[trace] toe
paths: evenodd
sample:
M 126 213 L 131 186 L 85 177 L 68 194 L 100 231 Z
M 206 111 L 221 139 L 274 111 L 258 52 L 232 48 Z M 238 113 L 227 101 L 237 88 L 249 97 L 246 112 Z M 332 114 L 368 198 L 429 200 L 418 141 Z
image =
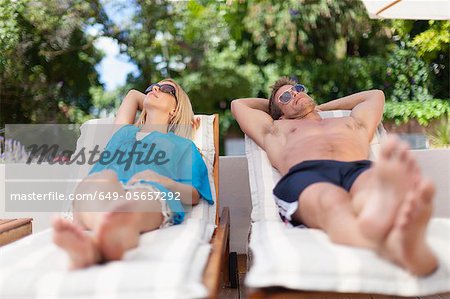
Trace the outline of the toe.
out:
M 53 218 L 52 221 L 52 225 L 55 230 L 61 230 L 63 226 L 63 222 L 61 221 L 62 219 L 58 217 L 57 218 Z
M 396 148 L 398 142 L 398 138 L 394 135 L 388 135 L 383 142 L 382 145 L 380 153 L 382 158 L 389 159 L 392 155 L 394 151 Z
M 412 158 L 409 153 L 409 146 L 406 142 L 402 141 L 398 141 L 398 142 L 394 150 L 393 156 L 397 158 L 404 163 L 409 163 L 412 159 Z
M 426 178 L 423 178 L 418 188 L 419 188 L 419 190 L 420 198 L 426 203 L 431 203 L 432 200 L 435 194 L 435 186 L 433 182 Z

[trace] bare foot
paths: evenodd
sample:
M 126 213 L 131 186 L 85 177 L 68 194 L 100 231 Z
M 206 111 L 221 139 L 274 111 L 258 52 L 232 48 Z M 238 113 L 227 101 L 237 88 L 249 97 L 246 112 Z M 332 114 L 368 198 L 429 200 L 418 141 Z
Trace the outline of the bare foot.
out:
M 53 222 L 54 233 L 53 237 L 54 243 L 63 249 L 69 254 L 71 262 L 70 269 L 77 269 L 86 267 L 100 262 L 101 258 L 99 251 L 93 239 L 82 231 L 81 228 L 70 222 L 61 218 L 56 218 Z
M 408 150 L 408 145 L 395 137 L 390 136 L 382 146 L 379 160 L 374 164 L 373 168 L 374 178 L 369 187 L 363 191 L 359 192 L 356 196 L 363 196 L 366 203 L 361 212 L 358 216 L 358 220 L 361 226 L 362 231 L 366 237 L 376 243 L 380 243 L 391 229 L 400 205 L 404 199 L 406 194 L 420 177 L 417 166 L 412 156 Z
M 429 181 L 423 179 L 413 192 L 408 193 L 407 197 L 401 206 L 393 228 L 389 233 L 380 251 L 380 255 L 384 256 L 403 267 L 413 274 L 420 276 L 426 275 L 432 273 L 437 267 L 438 263 L 436 257 L 430 248 L 426 243 L 426 228 L 432 214 L 432 201 L 435 191 L 434 185 Z
M 140 232 L 139 225 L 141 215 L 137 212 L 107 212 L 104 216 L 96 233 L 96 238 L 99 244 L 99 246 L 103 255 L 106 260 L 120 260 L 125 252 L 126 251 L 137 246 L 138 244 Z

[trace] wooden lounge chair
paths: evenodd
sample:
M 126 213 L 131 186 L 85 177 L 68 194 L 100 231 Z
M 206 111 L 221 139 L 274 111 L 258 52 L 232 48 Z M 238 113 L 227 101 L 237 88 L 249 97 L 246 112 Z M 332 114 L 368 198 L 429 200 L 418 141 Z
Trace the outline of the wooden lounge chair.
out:
M 311 229 L 286 228 L 280 219 L 272 195 L 273 186 L 281 176 L 271 167 L 266 155 L 251 139 L 246 138 L 246 149 L 253 208 L 250 240 L 249 271 L 246 276 L 246 284 L 250 298 L 402 298 L 398 296 L 415 296 L 412 298 L 450 298 L 450 260 L 448 252 L 450 245 L 450 219 L 436 218 L 431 221 L 428 235 L 430 243 L 440 258 L 440 268 L 428 278 L 417 279 L 398 267 L 380 259 L 373 253 L 367 250 L 332 244 L 323 232 Z M 450 151 L 447 151 L 439 168 L 430 170 L 446 176 L 450 175 L 448 167 L 450 160 Z M 439 194 L 443 201 L 438 204 L 439 208 L 448 207 L 448 194 Z M 448 190 L 447 182 L 441 182 L 437 190 Z M 344 116 L 344 112 L 336 112 L 335 116 Z M 373 142 L 372 149 L 376 151 L 377 142 Z M 436 297 L 425 297 L 431 294 L 441 294 Z M 375 295 L 382 293 L 390 295 Z
M 67 271 L 65 254 L 52 243 L 50 229 L 29 236 L 1 248 L 0 261 L 0 298 L 34 298 L 39 295 L 43 298 L 63 298 L 67 297 L 84 299 L 99 298 L 147 298 L 153 294 L 166 298 L 193 297 L 217 298 L 220 287 L 227 284 L 228 278 L 227 267 L 229 247 L 230 216 L 228 207 L 222 208 L 219 218 L 220 203 L 218 191 L 219 143 L 219 120 L 217 115 L 204 117 L 208 122 L 209 138 L 213 138 L 214 152 L 205 153 L 212 165 L 213 191 L 216 199 L 215 206 L 198 205 L 191 210 L 198 208 L 207 213 L 208 219 L 187 218 L 183 224 L 143 234 L 138 248 L 132 250 L 125 255 L 124 261 L 113 262 L 73 272 Z M 179 290 L 165 289 L 164 283 L 184 277 L 198 277 L 198 280 L 188 279 L 185 283 L 178 281 Z M 189 271 L 182 275 L 175 271 L 182 261 L 189 263 L 187 267 L 179 267 L 184 271 Z M 165 252 L 158 258 L 157 253 L 161 251 L 182 252 L 174 258 Z M 190 241 L 195 242 L 195 252 L 185 246 Z M 169 265 L 171 269 L 163 269 L 164 265 Z M 167 262 L 162 261 L 163 258 L 170 258 Z M 199 233 L 191 238 L 191 229 L 193 234 Z M 209 236 L 209 244 L 204 239 Z M 187 259 L 185 251 L 190 254 Z M 214 216 L 210 211 L 215 210 Z M 179 237 L 180 230 L 183 234 Z

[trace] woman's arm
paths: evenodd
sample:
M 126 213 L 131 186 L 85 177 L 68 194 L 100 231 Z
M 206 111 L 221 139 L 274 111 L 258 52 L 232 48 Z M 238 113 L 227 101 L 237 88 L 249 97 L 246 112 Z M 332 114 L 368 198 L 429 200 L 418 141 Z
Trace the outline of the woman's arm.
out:
M 134 124 L 136 116 L 138 109 L 140 112 L 143 108 L 143 105 L 145 94 L 140 92 L 136 90 L 130 90 L 122 102 L 118 110 L 115 120 L 115 124 Z
M 132 184 L 142 180 L 157 182 L 165 187 L 174 194 L 173 195 L 173 198 L 178 198 L 175 193 L 179 191 L 181 202 L 184 204 L 191 205 L 195 205 L 199 203 L 200 197 L 198 191 L 192 186 L 177 182 L 173 180 L 168 177 L 163 176 L 151 170 L 147 170 L 136 173 L 126 184 Z M 169 196 L 170 199 L 172 196 Z

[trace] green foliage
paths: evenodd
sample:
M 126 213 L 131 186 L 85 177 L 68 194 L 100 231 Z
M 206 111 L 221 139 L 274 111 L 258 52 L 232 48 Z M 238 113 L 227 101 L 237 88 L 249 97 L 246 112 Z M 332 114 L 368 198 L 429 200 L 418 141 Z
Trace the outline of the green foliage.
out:
M 0 0 L 0 72 L 0 89 L 1 107 L 0 124 L 1 128 L 5 123 L 26 123 L 67 122 L 79 118 L 70 116 L 70 111 L 81 111 L 72 115 L 88 114 L 91 106 L 90 87 L 99 84 L 95 65 L 101 60 L 101 55 L 93 46 L 93 38 L 88 36 L 84 32 L 85 26 L 92 24 L 100 20 L 101 10 L 97 1 L 88 2 L 79 0 L 74 1 L 66 0 L 57 1 L 45 0 Z
M 141 89 L 149 82 L 159 80 L 167 76 L 173 77 L 180 82 L 190 96 L 196 111 L 211 113 L 227 107 L 231 99 L 238 97 L 267 96 L 271 84 L 280 76 L 298 74 L 306 78 L 313 78 L 314 89 L 320 94 L 332 95 L 339 94 L 336 90 L 329 92 L 337 83 L 328 84 L 323 93 L 321 84 L 328 76 L 327 66 L 334 63 L 336 80 L 342 73 L 337 68 L 346 63 L 338 60 L 347 56 L 367 56 L 383 53 L 388 38 L 379 21 L 373 21 L 367 18 L 362 4 L 353 0 L 335 1 L 322 0 L 309 3 L 293 0 L 280 2 L 251 0 L 243 2 L 193 1 L 162 1 L 157 5 L 150 1 L 136 0 L 137 10 L 133 20 L 134 26 L 127 27 L 114 36 L 126 46 L 125 50 L 137 64 L 142 73 L 141 77 L 131 79 Z M 359 84 L 371 86 L 372 78 L 365 77 L 369 82 Z M 354 85 L 339 90 L 355 90 Z M 373 71 L 369 70 L 371 76 L 377 77 Z M 350 65 L 351 77 L 355 73 Z
M 244 97 L 268 96 L 271 84 L 282 75 L 296 76 L 299 81 L 309 87 L 311 95 L 320 103 L 363 90 L 372 89 L 383 89 L 387 99 L 400 102 L 409 101 L 424 101 L 432 98 L 437 86 L 430 76 L 429 62 L 417 52 L 415 43 L 395 42 L 392 38 L 393 33 L 399 35 L 401 39 L 414 35 L 419 40 L 431 31 L 440 36 L 438 45 L 432 49 L 442 49 L 446 42 L 443 31 L 446 25 L 436 23 L 381 21 L 368 19 L 363 5 L 358 1 L 347 0 L 339 1 L 300 1 L 292 0 L 279 2 L 259 0 L 225 2 L 209 1 L 162 1 L 156 6 L 153 2 L 136 0 L 137 12 L 133 20 L 135 26 L 128 27 L 116 36 L 127 46 L 125 50 L 137 64 L 143 75 L 129 81 L 141 86 L 168 76 L 174 77 L 187 91 L 197 112 L 210 113 L 226 109 L 233 98 Z M 232 128 L 229 112 L 223 112 L 222 126 Z M 410 111 L 406 118 L 416 114 Z M 441 92 L 442 98 L 449 98 Z
M 413 49 L 409 48 L 396 47 L 390 56 L 387 62 L 387 70 L 388 80 L 391 90 L 389 99 L 396 101 L 403 101 L 414 100 L 423 101 L 431 98 L 428 88 L 429 84 L 429 72 L 425 63 L 423 60 L 416 56 L 416 53 Z
M 449 98 L 450 82 L 449 62 L 450 60 L 450 21 L 437 21 L 433 20 L 427 21 L 397 20 L 392 22 L 392 32 L 397 35 L 393 37 L 399 39 L 401 44 L 415 52 L 414 56 L 425 62 L 425 66 L 430 70 L 429 75 L 430 77 L 427 86 L 434 98 Z
M 384 58 L 376 56 L 363 57 L 365 58 L 355 57 L 351 57 L 344 60 L 339 60 L 329 63 L 305 63 L 301 69 L 293 72 L 301 83 L 307 86 L 309 93 L 319 104 L 363 90 L 374 89 L 381 89 L 389 91 L 386 79 L 386 62 Z
M 386 102 L 385 105 L 384 118 L 387 119 L 394 120 L 397 125 L 407 122 L 412 119 L 416 119 L 419 123 L 419 124 L 424 126 L 428 125 L 431 120 L 438 119 L 450 115 L 450 102 L 447 100 L 432 99 L 434 100 L 420 101 L 392 102 Z
M 446 52 L 449 50 L 450 38 L 450 21 L 436 21 L 434 20 L 417 22 L 409 20 L 397 20 L 392 23 L 394 33 L 398 33 L 401 38 L 407 42 L 409 46 L 416 48 L 418 56 L 425 59 L 425 61 L 430 62 L 437 58 L 438 54 L 441 52 Z M 424 29 L 418 28 L 419 26 Z
M 431 132 L 427 134 L 432 147 L 436 147 L 440 148 L 445 147 L 450 147 L 450 118 L 446 117 L 448 118 L 443 118 L 440 122 Z
M 114 113 L 127 91 L 132 88 L 142 90 L 150 83 L 170 76 L 178 81 L 189 94 L 195 111 L 199 113 L 221 112 L 221 131 L 237 128 L 228 109 L 231 100 L 240 97 L 267 97 L 271 86 L 281 75 L 294 76 L 309 88 L 311 95 L 320 103 L 363 90 L 376 88 L 384 90 L 387 100 L 386 116 L 400 122 L 413 118 L 425 123 L 446 113 L 448 102 L 428 99 L 436 98 L 449 99 L 449 65 L 450 21 L 400 21 L 370 20 L 361 1 L 347 0 L 286 0 L 211 1 L 131 0 L 118 4 L 116 13 L 120 14 L 120 5 L 137 8 L 129 23 L 114 24 L 106 17 L 99 0 L 0 0 L 0 98 L 1 104 L 0 127 L 5 123 L 54 122 L 81 122 L 89 117 L 103 117 Z M 125 86 L 107 93 L 99 83 L 95 67 L 103 55 L 93 47 L 95 37 L 85 34 L 86 27 L 98 23 L 103 24 L 101 34 L 117 39 L 121 46 L 121 51 L 129 55 L 140 71 L 138 76 L 130 75 Z
M 92 115 L 97 118 L 105 117 L 109 115 L 114 114 L 117 110 L 119 108 L 120 104 L 119 100 L 125 96 L 121 88 L 116 89 L 111 91 L 105 91 L 102 87 L 98 86 L 92 86 L 89 90 L 92 100 L 93 108 L 92 106 L 91 113 Z
M 252 48 L 256 50 L 247 54 L 255 62 L 276 62 L 281 64 L 300 65 L 305 62 L 305 58 L 313 58 L 328 62 L 336 59 L 336 46 L 342 42 L 342 37 L 345 37 L 344 48 L 348 55 L 363 56 L 369 54 L 375 54 L 383 51 L 382 42 L 387 40 L 383 30 L 381 30 L 381 23 L 367 19 L 364 7 L 360 1 L 347 0 L 337 1 L 320 0 L 316 1 L 301 1 L 293 0 L 276 2 L 272 1 L 256 1 L 246 1 L 247 12 L 243 15 L 242 24 L 246 30 L 246 34 L 251 38 Z M 241 6 L 237 0 L 233 5 Z M 247 38 L 240 41 L 245 44 Z
M 238 125 L 231 112 L 231 110 L 227 110 L 225 111 L 219 115 L 219 121 L 220 135 L 221 137 L 227 135 L 225 134 L 231 130 L 229 129 L 238 129 Z

